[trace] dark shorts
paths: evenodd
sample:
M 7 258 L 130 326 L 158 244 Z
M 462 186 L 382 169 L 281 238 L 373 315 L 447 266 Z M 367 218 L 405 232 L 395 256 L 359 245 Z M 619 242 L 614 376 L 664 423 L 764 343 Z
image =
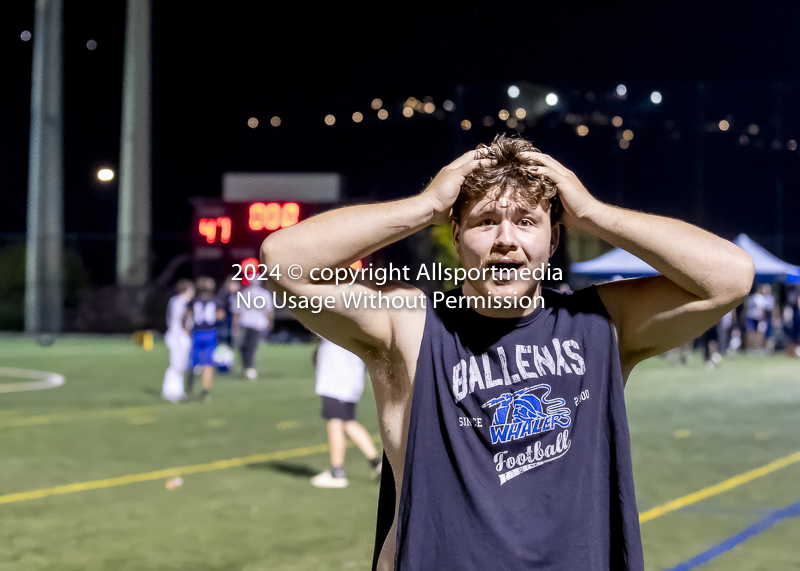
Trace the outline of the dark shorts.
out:
M 356 403 L 341 401 L 330 397 L 322 396 L 322 416 L 324 420 L 340 419 L 346 422 L 349 421 L 355 420 L 355 409 Z
M 197 331 L 193 332 L 192 337 L 193 344 L 192 349 L 192 366 L 213 366 L 213 353 L 217 345 L 217 331 L 214 329 L 205 331 Z

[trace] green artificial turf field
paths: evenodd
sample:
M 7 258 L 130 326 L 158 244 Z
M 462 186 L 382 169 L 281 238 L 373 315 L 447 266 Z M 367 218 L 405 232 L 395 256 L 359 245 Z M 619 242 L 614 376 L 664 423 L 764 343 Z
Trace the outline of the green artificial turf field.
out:
M 176 405 L 160 400 L 160 385 L 168 359 L 165 346 L 158 342 L 152 352 L 135 346 L 128 338 L 64 337 L 45 349 L 22 337 L 0 337 L 0 366 L 56 372 L 66 376 L 66 385 L 46 390 L 0 394 L 0 571 L 65 570 L 299 570 L 368 569 L 371 563 L 378 486 L 370 480 L 368 464 L 354 447 L 347 452 L 348 489 L 320 490 L 309 486 L 308 478 L 327 467 L 325 426 L 319 415 L 320 403 L 314 392 L 309 345 L 261 345 L 258 383 L 218 375 L 211 404 Z M 781 511 L 800 502 L 800 460 L 799 456 L 744 479 L 750 480 L 723 491 L 707 488 L 800 451 L 800 362 L 781 357 L 725 359 L 721 367 L 707 372 L 696 356 L 689 366 L 670 367 L 663 358 L 652 359 L 636 368 L 626 390 L 639 509 L 649 519 L 641 524 L 647 569 L 770 570 L 800 569 L 800 509 Z M 359 409 L 359 418 L 371 433 L 377 434 L 376 408 L 368 387 Z M 650 511 L 700 490 L 707 490 L 676 510 Z M 164 484 L 180 472 L 185 484 L 171 491 Z M 705 554 L 707 562 L 683 564 Z M 89 482 L 94 484 L 64 488 L 59 486 Z M 190 467 L 173 473 L 164 470 Z

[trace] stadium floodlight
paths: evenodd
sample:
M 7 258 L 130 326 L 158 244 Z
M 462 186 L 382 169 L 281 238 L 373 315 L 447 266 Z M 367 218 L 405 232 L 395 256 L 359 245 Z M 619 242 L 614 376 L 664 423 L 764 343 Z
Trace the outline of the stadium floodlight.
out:
M 558 102 L 558 96 L 554 93 L 549 93 L 546 97 L 545 102 L 550 106 L 555 106 Z
M 661 93 L 657 91 L 653 91 L 650 97 L 651 101 L 655 104 L 660 104 L 662 101 L 662 97 Z
M 114 171 L 110 169 L 106 168 L 98 169 L 97 175 L 97 179 L 103 182 L 108 182 L 114 179 Z
M 508 95 L 512 98 L 517 98 L 520 94 L 520 90 L 517 86 L 513 85 L 508 88 Z

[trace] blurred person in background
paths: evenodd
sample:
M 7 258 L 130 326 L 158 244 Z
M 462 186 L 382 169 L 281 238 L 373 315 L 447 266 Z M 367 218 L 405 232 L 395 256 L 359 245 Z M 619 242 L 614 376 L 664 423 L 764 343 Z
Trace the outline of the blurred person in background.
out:
M 718 325 L 718 340 L 719 350 L 721 354 L 731 354 L 736 352 L 740 344 L 740 333 L 736 313 L 737 309 L 733 309 L 722 317 Z M 734 338 L 739 339 L 734 348 L 733 340 Z
M 218 344 L 224 344 L 230 347 L 234 347 L 238 338 L 238 332 L 237 315 L 235 309 L 236 293 L 240 291 L 242 283 L 238 280 L 234 280 L 234 275 L 228 275 L 220 288 L 215 299 L 218 308 L 223 310 L 225 314 L 218 324 Z
M 261 287 L 261 282 L 256 280 L 251 282 L 245 279 L 245 287 L 241 292 L 238 301 L 235 297 L 232 309 L 240 331 L 240 350 L 244 375 L 253 382 L 257 379 L 256 356 L 261 340 L 272 330 L 274 323 L 274 306 L 271 293 Z
M 191 338 L 184 321 L 188 303 L 192 300 L 195 294 L 194 284 L 189 280 L 184 279 L 178 281 L 175 287 L 177 293 L 169 299 L 167 310 L 167 329 L 164 339 L 169 351 L 169 366 L 165 373 L 162 386 L 162 395 L 164 399 L 175 402 L 184 397 L 184 374 L 188 367 L 192 343 Z
M 192 367 L 188 376 L 185 400 L 191 400 L 193 390 L 194 376 L 198 370 L 202 371 L 202 389 L 199 395 L 198 399 L 205 402 L 210 402 L 210 393 L 213 382 L 213 353 L 217 345 L 217 322 L 224 317 L 224 311 L 218 308 L 215 299 L 215 281 L 209 277 L 200 277 L 195 282 L 196 295 L 189 303 L 185 317 L 185 326 L 192 322 Z
M 751 352 L 756 351 L 763 352 L 767 346 L 766 341 L 771 337 L 773 312 L 775 307 L 775 299 L 771 292 L 772 288 L 769 284 L 762 284 L 747 298 L 746 307 L 746 349 Z
M 363 393 L 365 378 L 365 365 L 359 357 L 322 337 L 320 344 L 311 358 L 316 367 L 316 377 L 315 392 L 322 397 L 322 416 L 327 422 L 327 429 L 330 453 L 330 469 L 324 471 L 311 479 L 311 485 L 321 488 L 344 488 L 349 484 L 344 468 L 347 435 L 353 441 L 370 463 L 373 477 L 377 480 L 381 473 L 381 461 L 371 437 L 368 432 L 355 418 L 355 408 Z
M 791 311 L 791 317 L 788 336 L 789 341 L 787 351 L 790 355 L 800 357 L 800 286 L 795 286 L 790 288 L 787 297 L 787 306 Z

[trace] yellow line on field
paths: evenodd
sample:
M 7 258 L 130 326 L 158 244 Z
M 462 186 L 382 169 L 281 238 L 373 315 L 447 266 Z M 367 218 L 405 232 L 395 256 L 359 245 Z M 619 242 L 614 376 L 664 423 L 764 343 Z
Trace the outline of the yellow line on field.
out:
M 772 462 L 761 467 L 736 476 L 716 484 L 649 510 L 640 514 L 639 521 L 643 523 L 702 500 L 729 490 L 743 484 L 761 477 L 795 463 L 800 462 L 800 450 L 785 457 Z
M 100 489 L 179 476 L 182 475 L 207 472 L 241 466 L 249 464 L 299 457 L 328 451 L 328 444 L 321 444 L 282 451 L 254 455 L 202 464 L 174 468 L 107 479 L 83 482 L 0 496 L 0 504 L 5 504 L 96 489 Z M 373 436 L 373 441 L 380 442 L 380 436 Z M 354 444 L 348 441 L 348 448 Z

